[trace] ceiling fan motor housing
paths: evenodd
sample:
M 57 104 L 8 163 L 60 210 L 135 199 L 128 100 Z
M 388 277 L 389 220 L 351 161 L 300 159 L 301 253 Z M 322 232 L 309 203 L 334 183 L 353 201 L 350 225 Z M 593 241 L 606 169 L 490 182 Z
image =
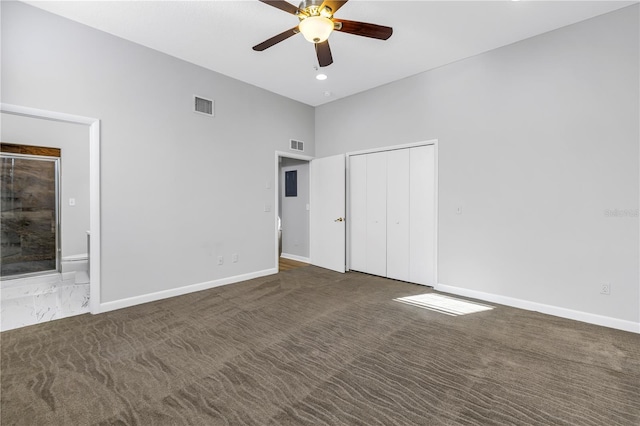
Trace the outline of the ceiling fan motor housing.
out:
M 331 9 L 327 5 L 320 11 L 320 7 L 324 2 L 324 0 L 303 0 L 300 4 L 298 8 L 301 13 L 299 17 L 302 20 L 309 16 L 323 16 L 327 18 L 332 17 L 332 13 Z

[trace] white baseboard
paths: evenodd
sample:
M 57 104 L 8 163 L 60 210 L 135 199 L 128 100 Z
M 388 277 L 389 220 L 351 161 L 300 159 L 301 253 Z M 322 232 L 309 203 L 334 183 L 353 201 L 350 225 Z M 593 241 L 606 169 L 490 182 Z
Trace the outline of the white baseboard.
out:
M 62 259 L 61 264 L 61 271 L 64 273 L 78 271 L 87 271 L 89 268 L 89 262 L 87 258 L 82 259 L 78 257 L 77 259 L 69 260 Z
M 246 274 L 229 277 L 211 281 L 189 285 L 177 288 L 142 295 L 99 304 L 99 309 L 97 313 L 102 313 L 146 303 L 195 292 L 209 289 L 265 276 L 276 274 L 278 269 L 272 268 Z
M 574 310 L 510 297 L 447 285 L 439 284 L 433 289 L 440 291 L 489 302 L 496 303 L 521 309 L 533 311 L 592 324 L 636 333 L 640 333 L 640 323 Z
M 82 253 L 84 254 L 79 254 L 67 256 L 62 257 L 61 260 L 63 262 L 84 261 L 88 261 L 89 257 L 87 253 Z
M 280 256 L 280 257 L 291 260 L 307 263 L 310 263 L 310 259 L 309 258 L 291 254 L 283 253 Z

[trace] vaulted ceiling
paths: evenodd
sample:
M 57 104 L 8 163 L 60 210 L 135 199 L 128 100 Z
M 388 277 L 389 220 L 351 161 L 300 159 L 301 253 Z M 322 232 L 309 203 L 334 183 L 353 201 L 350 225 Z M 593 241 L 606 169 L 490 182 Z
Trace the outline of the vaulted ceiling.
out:
M 206 1 L 26 1 L 32 5 L 234 78 L 313 106 L 319 105 L 543 33 L 637 3 L 632 1 L 392 1 L 351 0 L 336 13 L 337 18 L 380 24 L 393 27 L 393 34 L 387 42 L 333 31 L 329 40 L 335 63 L 319 70 L 313 45 L 298 34 L 262 52 L 253 51 L 251 47 L 297 24 L 297 17 L 255 0 L 231 1 Z M 320 71 L 328 76 L 326 80 L 318 81 L 315 77 Z

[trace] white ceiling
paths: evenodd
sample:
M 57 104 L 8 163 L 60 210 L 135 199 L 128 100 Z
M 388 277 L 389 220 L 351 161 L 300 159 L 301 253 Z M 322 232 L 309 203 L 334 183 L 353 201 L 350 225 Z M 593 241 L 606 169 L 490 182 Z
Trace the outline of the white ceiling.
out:
M 298 24 L 295 16 L 255 0 L 217 1 L 27 1 L 29 4 L 254 85 L 313 106 L 319 105 L 493 49 L 633 4 L 637 1 L 399 1 L 351 0 L 336 13 L 337 18 L 375 23 L 393 27 L 394 33 L 389 40 L 383 41 L 334 32 L 329 39 L 334 61 L 332 65 L 321 69 L 329 78 L 324 81 L 315 80 L 317 61 L 313 46 L 298 34 L 262 52 L 254 52 L 251 47 Z

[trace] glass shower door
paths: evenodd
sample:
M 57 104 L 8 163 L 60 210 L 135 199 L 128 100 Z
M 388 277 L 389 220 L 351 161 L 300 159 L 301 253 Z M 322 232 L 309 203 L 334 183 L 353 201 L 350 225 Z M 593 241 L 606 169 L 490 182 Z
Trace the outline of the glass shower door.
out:
M 59 172 L 59 158 L 51 157 L 1 153 L 1 208 L 1 236 L 0 240 L 1 274 L 2 278 L 55 271 L 59 270 L 58 202 Z

